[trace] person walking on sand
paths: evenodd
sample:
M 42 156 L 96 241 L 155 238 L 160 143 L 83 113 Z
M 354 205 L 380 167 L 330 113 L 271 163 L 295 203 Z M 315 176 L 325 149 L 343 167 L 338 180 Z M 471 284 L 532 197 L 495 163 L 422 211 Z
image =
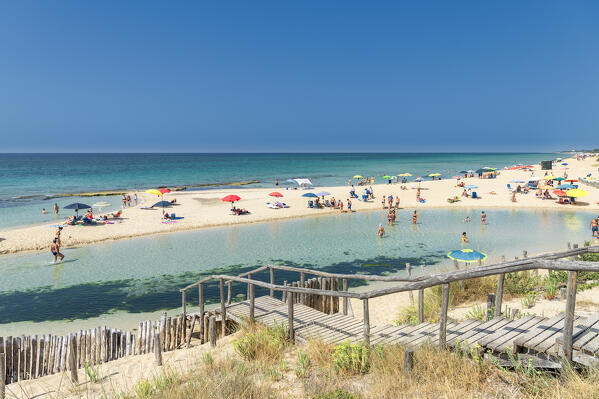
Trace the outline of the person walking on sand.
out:
M 486 223 L 486 213 L 483 211 L 482 210 L 481 217 L 481 222 L 484 226 Z
M 347 210 L 350 214 L 352 211 L 352 204 L 350 199 L 347 199 Z
M 592 233 L 592 237 L 596 237 L 599 238 L 599 215 L 598 217 L 591 220 L 590 224 Z
M 60 257 L 60 261 L 62 261 L 64 259 L 64 255 L 60 253 L 60 248 L 58 244 L 57 243 L 57 239 L 55 238 L 52 243 L 50 247 L 52 253 L 54 257 L 54 263 L 56 263 L 58 257 Z
M 399 196 L 397 196 L 395 202 L 395 209 L 399 209 L 400 204 L 400 200 Z
M 58 227 L 58 229 L 55 235 L 55 240 L 58 246 L 60 247 L 62 245 L 61 240 L 61 234 L 63 227 Z
M 418 220 L 418 215 L 416 210 L 415 209 L 412 217 L 412 222 L 413 224 L 417 224 Z
M 57 216 L 59 213 L 59 207 L 56 202 L 54 205 L 54 212 Z
M 138 204 L 138 198 L 137 193 L 134 193 L 134 198 L 135 206 L 139 205 Z
M 385 233 L 385 231 L 382 225 L 383 224 L 379 224 L 377 234 L 379 237 L 383 237 L 383 236 Z

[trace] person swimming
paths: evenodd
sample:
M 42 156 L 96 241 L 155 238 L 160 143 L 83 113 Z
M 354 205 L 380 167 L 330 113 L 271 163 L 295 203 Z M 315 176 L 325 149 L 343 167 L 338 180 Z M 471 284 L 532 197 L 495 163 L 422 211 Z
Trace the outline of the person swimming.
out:
M 463 232 L 462 235 L 461 239 L 463 243 L 467 243 L 469 242 L 467 236 L 466 232 Z
M 382 225 L 383 224 L 379 224 L 377 233 L 379 237 L 383 237 L 383 236 L 385 233 L 384 229 Z
M 469 216 L 465 218 L 464 222 L 468 223 L 472 220 L 471 219 Z

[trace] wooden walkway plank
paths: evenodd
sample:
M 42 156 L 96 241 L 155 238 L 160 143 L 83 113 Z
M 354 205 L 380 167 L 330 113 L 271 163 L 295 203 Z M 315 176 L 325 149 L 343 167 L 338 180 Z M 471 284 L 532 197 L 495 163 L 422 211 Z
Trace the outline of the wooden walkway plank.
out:
M 514 339 L 512 347 L 513 353 L 517 353 L 535 351 L 535 347 L 542 342 L 550 338 L 555 334 L 560 332 L 563 327 L 563 322 L 565 315 L 564 313 L 560 313 L 552 318 L 545 320 L 526 333 L 521 335 L 515 339 Z
M 484 337 L 480 338 L 477 342 L 481 347 L 485 347 L 495 340 L 504 336 L 524 324 L 528 322 L 534 318 L 533 316 L 526 316 L 519 319 L 513 320 L 508 323 L 495 331 L 494 333 L 485 335 Z
M 596 338 L 599 332 L 599 323 L 592 326 L 586 331 L 578 336 L 573 343 L 573 349 L 579 350 L 586 346 L 589 342 Z
M 519 327 L 514 328 L 514 329 L 503 336 L 492 342 L 487 345 L 487 348 L 500 353 L 505 353 L 509 347 L 510 351 L 513 345 L 512 341 L 522 335 L 527 333 L 529 329 L 533 328 L 537 325 L 547 319 L 541 317 L 536 317 L 524 324 Z
M 460 342 L 464 344 L 473 349 L 475 348 L 479 339 L 486 335 L 495 333 L 498 329 L 512 321 L 509 319 L 499 318 L 495 318 L 477 327 L 475 327 L 458 337 Z

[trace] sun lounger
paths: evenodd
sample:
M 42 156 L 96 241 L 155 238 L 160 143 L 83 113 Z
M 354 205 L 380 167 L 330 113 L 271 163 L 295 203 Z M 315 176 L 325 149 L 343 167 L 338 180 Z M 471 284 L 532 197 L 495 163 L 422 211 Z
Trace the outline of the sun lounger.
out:
M 267 202 L 266 205 L 269 208 L 274 209 L 278 209 L 280 208 L 277 204 L 269 202 Z
M 513 191 L 511 186 L 508 182 L 507 187 L 508 191 L 511 191 L 509 192 Z
M 280 208 L 289 208 L 289 206 L 285 203 L 279 202 L 281 201 L 276 201 L 275 204 Z

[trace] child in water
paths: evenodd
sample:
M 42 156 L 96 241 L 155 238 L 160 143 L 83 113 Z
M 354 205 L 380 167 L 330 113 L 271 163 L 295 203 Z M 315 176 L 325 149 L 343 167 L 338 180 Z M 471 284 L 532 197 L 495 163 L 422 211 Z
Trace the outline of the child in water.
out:
M 379 237 L 382 237 L 384 234 L 384 229 L 382 225 L 383 224 L 379 224 L 378 228 L 378 232 L 377 233 Z
M 463 243 L 467 243 L 469 242 L 467 236 L 466 232 L 463 232 L 462 236 L 461 238 Z

